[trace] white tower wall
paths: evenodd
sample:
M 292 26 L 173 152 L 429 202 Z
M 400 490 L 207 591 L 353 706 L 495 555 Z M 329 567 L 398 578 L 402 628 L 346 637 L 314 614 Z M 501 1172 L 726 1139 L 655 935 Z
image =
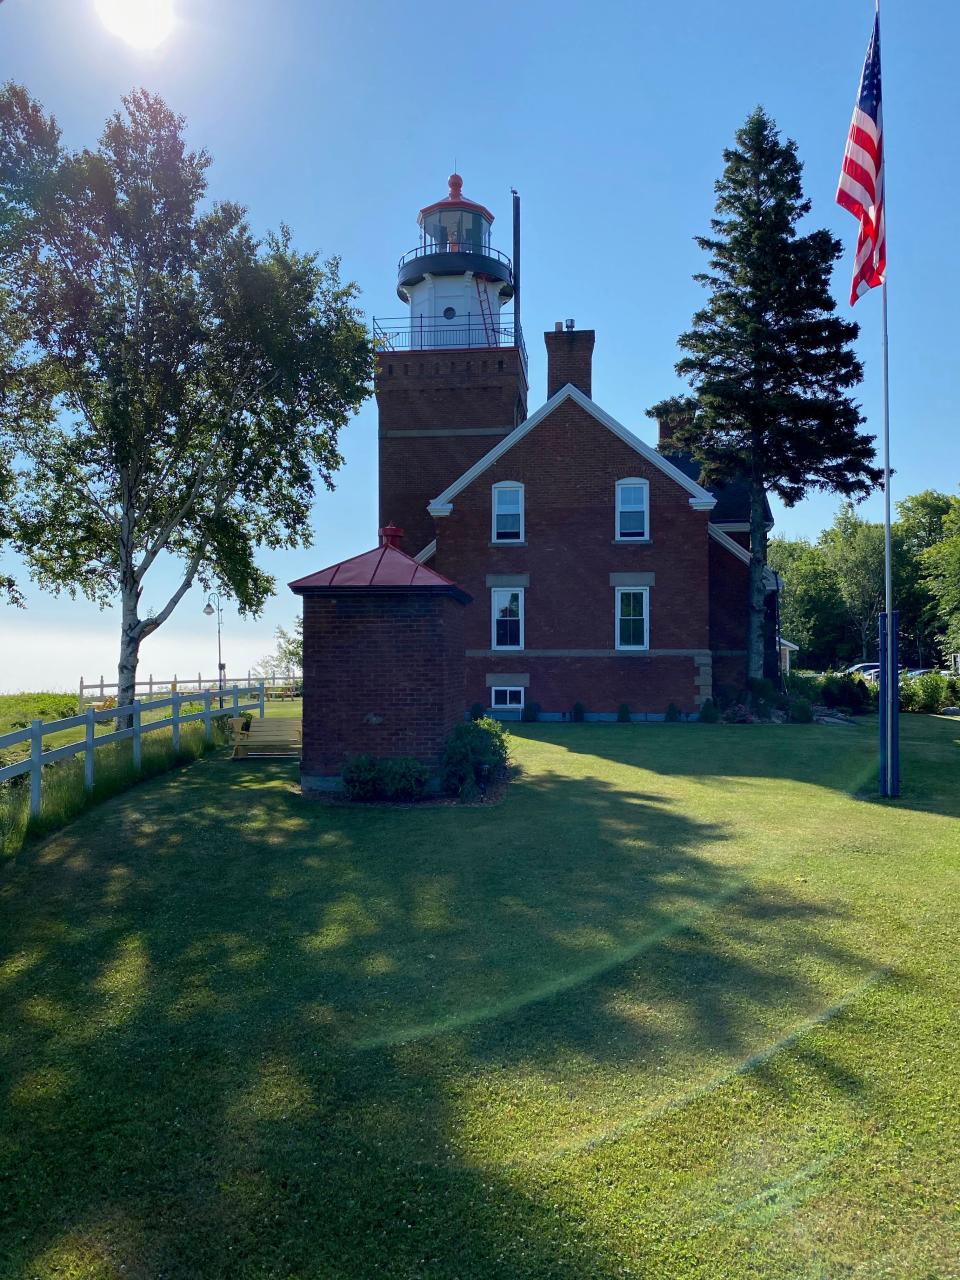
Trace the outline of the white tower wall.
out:
M 420 347 L 417 335 L 423 330 L 423 346 L 489 347 L 484 325 L 484 315 L 478 290 L 482 291 L 488 304 L 488 314 L 495 325 L 499 324 L 499 311 L 508 299 L 499 297 L 503 282 L 482 279 L 470 273 L 452 276 L 427 276 L 417 284 L 406 286 L 410 304 L 411 348 Z M 451 309 L 454 315 L 444 315 Z

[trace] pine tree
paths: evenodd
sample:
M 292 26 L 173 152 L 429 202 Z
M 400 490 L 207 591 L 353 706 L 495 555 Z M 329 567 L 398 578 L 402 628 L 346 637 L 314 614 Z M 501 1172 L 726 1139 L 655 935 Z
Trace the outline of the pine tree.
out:
M 686 354 L 677 364 L 677 373 L 688 379 L 695 395 L 664 401 L 647 412 L 673 421 L 675 448 L 689 450 L 701 466 L 701 481 L 708 486 L 745 478 L 750 488 L 751 559 L 749 596 L 748 676 L 755 679 L 763 675 L 764 573 L 767 558 L 766 495 L 775 494 L 791 507 L 813 488 L 860 497 L 878 484 L 882 473 L 873 466 L 873 438 L 860 433 L 863 416 L 849 393 L 862 379 L 862 367 L 851 347 L 859 326 L 837 316 L 830 288 L 831 269 L 841 254 L 841 244 L 826 229 L 799 236 L 796 225 L 811 209 L 800 184 L 802 168 L 794 141 L 783 141 L 773 120 L 759 107 L 736 134 L 736 147 L 724 151 L 725 170 L 717 183 L 713 235 L 696 238 L 709 257 L 710 270 L 693 277 L 711 293 L 708 304 L 694 315 L 692 328 L 677 343 Z

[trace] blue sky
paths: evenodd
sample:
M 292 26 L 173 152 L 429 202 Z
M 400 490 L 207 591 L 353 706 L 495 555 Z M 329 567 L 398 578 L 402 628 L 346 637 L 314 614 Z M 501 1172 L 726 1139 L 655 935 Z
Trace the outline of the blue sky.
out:
M 415 243 L 417 208 L 443 195 L 454 162 L 464 178 L 464 192 L 497 213 L 493 242 L 510 252 L 509 189 L 517 186 L 523 201 L 524 328 L 530 353 L 531 408 L 544 398 L 543 331 L 567 316 L 597 331 L 593 395 L 608 411 L 650 441 L 644 407 L 681 387 L 673 373 L 677 338 L 703 296 L 690 277 L 703 263 L 692 237 L 707 229 L 722 150 L 753 106 L 761 102 L 799 146 L 815 224 L 841 234 L 849 250 L 837 273 L 835 291 L 846 302 L 856 224 L 832 200 L 873 11 L 872 0 L 736 0 L 541 2 L 406 6 L 374 0 L 349 5 L 321 0 L 175 0 L 179 21 L 160 48 L 139 52 L 103 28 L 92 0 L 8 0 L 0 6 L 0 75 L 22 81 L 59 120 L 69 146 L 92 145 L 123 92 L 138 84 L 159 92 L 188 120 L 190 141 L 211 151 L 210 195 L 242 202 L 258 232 L 288 222 L 300 247 L 339 253 L 369 315 L 397 315 L 396 260 Z M 956 441 L 960 369 L 949 309 L 959 177 L 951 156 L 960 95 L 955 69 L 960 7 L 948 0 L 912 5 L 887 2 L 883 12 L 884 91 L 887 138 L 894 497 L 932 486 L 956 491 L 960 470 Z M 231 669 L 242 670 L 269 648 L 273 629 L 297 612 L 285 582 L 373 544 L 376 532 L 376 405 L 370 401 L 342 437 L 346 461 L 336 493 L 317 499 L 312 549 L 262 557 L 282 586 L 260 621 L 242 622 L 228 609 L 223 646 Z M 116 620 L 89 605 L 30 592 L 26 613 L 0 608 L 5 687 L 68 686 L 116 667 Z M 143 650 L 143 672 L 213 671 L 216 641 L 196 591 Z M 876 291 L 856 307 L 867 377 L 860 395 L 874 433 L 880 426 L 880 305 Z M 832 519 L 838 500 L 820 494 L 778 515 L 778 533 L 813 536 Z M 162 604 L 167 578 L 147 588 L 148 603 Z M 879 496 L 864 511 L 880 518 Z

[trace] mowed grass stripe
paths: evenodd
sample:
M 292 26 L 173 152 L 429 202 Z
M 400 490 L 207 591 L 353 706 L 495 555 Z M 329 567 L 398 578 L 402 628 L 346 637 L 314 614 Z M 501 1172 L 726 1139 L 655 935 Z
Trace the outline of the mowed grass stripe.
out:
M 958 728 L 948 721 L 905 717 L 905 799 L 892 806 L 871 799 L 875 727 L 517 726 L 513 743 L 520 774 L 500 806 L 392 811 L 316 805 L 298 795 L 295 763 L 206 760 L 107 803 L 61 833 L 0 881 L 0 1049 L 2 1056 L 0 1274 L 12 1277 L 458 1277 L 727 1277 L 949 1276 L 960 1253 L 955 1207 L 960 1197 L 955 1011 L 960 1001 Z

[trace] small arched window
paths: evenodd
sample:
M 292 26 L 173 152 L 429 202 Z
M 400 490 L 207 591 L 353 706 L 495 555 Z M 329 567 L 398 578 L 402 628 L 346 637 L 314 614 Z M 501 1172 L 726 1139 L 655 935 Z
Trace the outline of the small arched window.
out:
M 627 478 L 616 482 L 616 504 L 615 537 L 616 541 L 648 541 L 650 537 L 649 482 L 641 478 Z
M 524 486 L 518 482 L 504 481 L 492 486 L 492 542 L 497 543 L 522 543 L 524 539 Z

